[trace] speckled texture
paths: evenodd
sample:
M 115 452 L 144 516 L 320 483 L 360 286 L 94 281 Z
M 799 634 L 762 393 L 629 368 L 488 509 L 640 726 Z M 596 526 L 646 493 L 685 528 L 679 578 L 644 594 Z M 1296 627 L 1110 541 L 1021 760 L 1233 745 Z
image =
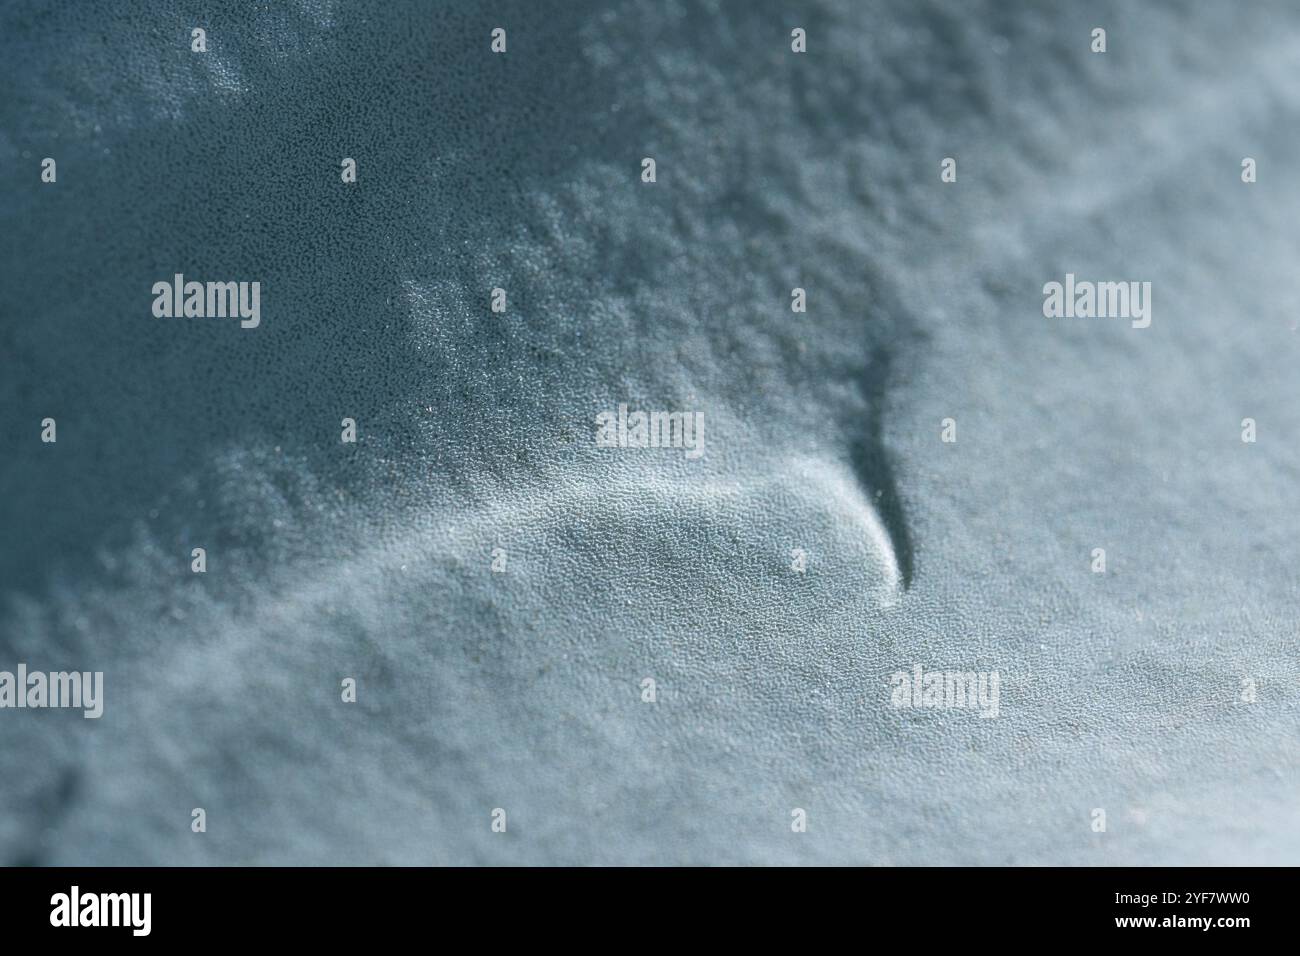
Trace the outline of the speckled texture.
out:
M 1296 262 L 1300 17 L 1289 5 L 1098 4 L 1089 12 L 1030 3 L 845 3 L 779 4 L 120 4 L 97 16 L 74 4 L 7 4 L 0 17 L 0 240 L 6 279 L 0 289 L 0 665 L 104 670 L 106 714 L 0 710 L 0 863 L 1294 863 L 1300 846 L 1300 639 Z M 1001 716 L 892 710 L 888 675 L 913 665 L 1002 673 Z M 1042 318 L 1041 285 L 1064 274 L 1154 282 L 1154 325 Z M 617 405 L 705 412 L 706 456 L 594 448 L 594 415 Z M 262 323 L 152 318 L 150 285 L 179 271 L 194 279 L 261 281 Z M 1088 30 L 1108 27 L 1109 53 L 1088 53 Z M 958 184 L 939 183 L 941 157 L 959 158 Z M 1088 573 L 1091 548 L 1107 548 L 1109 574 Z M 1260 182 L 1239 182 L 1244 155 L 1259 159 Z M 58 183 L 39 183 L 41 157 L 58 159 Z M 808 289 L 809 313 L 790 313 L 791 287 Z M 359 422 L 357 445 L 338 442 L 342 417 Z M 58 444 L 38 442 L 44 416 L 58 419 Z M 789 52 L 793 26 L 808 29 L 808 54 Z M 208 53 L 189 51 L 190 27 L 207 29 Z M 790 832 L 790 808 L 808 809 L 808 833 Z M 492 27 L 508 29 L 508 53 L 489 52 Z M 189 573 L 194 546 L 208 549 L 208 573 Z M 358 159 L 358 183 L 339 181 L 343 156 Z M 1259 421 L 1258 444 L 1238 440 L 1245 416 Z M 509 811 L 508 833 L 489 832 L 493 807 Z M 639 182 L 641 157 L 656 158 L 658 182 Z M 810 552 L 806 575 L 788 570 L 794 547 Z M 208 833 L 190 832 L 190 808 L 206 808 Z M 958 443 L 939 442 L 942 418 L 958 420 Z M 344 676 L 358 679 L 358 703 L 339 701 Z M 504 316 L 487 307 L 494 286 L 508 290 Z M 639 700 L 645 676 L 658 680 L 658 703 Z M 1091 832 L 1094 807 L 1107 809 L 1108 832 Z M 1258 701 L 1239 700 L 1242 678 L 1257 681 Z

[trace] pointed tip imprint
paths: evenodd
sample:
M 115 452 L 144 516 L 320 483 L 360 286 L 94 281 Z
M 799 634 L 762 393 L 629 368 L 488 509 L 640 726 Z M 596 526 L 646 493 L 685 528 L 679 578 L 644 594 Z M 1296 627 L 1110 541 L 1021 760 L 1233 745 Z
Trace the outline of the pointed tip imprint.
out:
M 860 529 L 872 551 L 878 558 L 881 582 L 878 592 L 882 605 L 891 607 L 901 596 L 903 575 L 893 539 L 875 506 L 864 496 L 861 485 L 844 466 L 828 462 L 808 460 L 792 469 L 807 479 L 810 487 L 821 484 L 827 493 L 826 507 L 846 512 L 846 516 Z
M 845 464 L 831 460 L 801 457 L 775 463 L 758 478 L 735 481 L 711 480 L 684 480 L 677 476 L 665 476 L 651 482 L 639 471 L 602 483 L 597 503 L 625 516 L 636 510 L 638 524 L 646 523 L 645 509 L 679 517 L 687 502 L 703 516 L 727 514 L 742 517 L 768 510 L 779 485 L 778 499 L 789 495 L 799 500 L 795 510 L 807 517 L 811 509 L 830 518 L 829 526 L 844 531 L 837 543 L 825 542 L 826 547 L 853 548 L 852 539 L 864 543 L 866 563 L 862 570 L 876 599 L 883 608 L 896 605 L 905 589 L 905 581 L 895 539 L 874 503 L 869 500 L 861 483 Z M 593 506 L 591 484 L 577 480 L 571 488 L 548 487 L 547 491 L 493 503 L 481 517 L 484 526 L 511 529 L 515 535 L 523 528 L 559 524 L 567 527 L 576 510 L 589 517 Z

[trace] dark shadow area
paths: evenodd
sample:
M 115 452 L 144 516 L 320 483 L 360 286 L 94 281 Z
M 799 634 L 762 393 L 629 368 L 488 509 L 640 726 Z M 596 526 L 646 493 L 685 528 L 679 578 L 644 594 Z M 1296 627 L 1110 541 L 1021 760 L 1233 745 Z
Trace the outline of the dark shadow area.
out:
M 747 167 L 747 143 L 678 144 L 624 78 L 628 71 L 654 76 L 653 56 L 642 49 L 616 70 L 597 71 L 578 51 L 591 11 L 579 5 L 496 4 L 492 10 L 395 2 L 340 10 L 329 27 L 279 8 L 252 20 L 239 10 L 205 13 L 210 53 L 192 54 L 186 39 L 193 16 L 144 4 L 92 43 L 72 11 L 8 12 L 6 42 L 22 84 L 51 83 L 52 110 L 16 95 L 0 111 L 32 174 L 7 178 L 0 200 L 0 249 L 11 280 L 0 293 L 0 339 L 6 373 L 0 383 L 0 520 L 13 544 L 0 552 L 0 578 L 8 591 L 40 593 L 55 576 L 74 582 L 143 527 L 185 568 L 191 546 L 215 547 L 254 574 L 283 555 L 272 521 L 280 511 L 373 495 L 377 475 L 434 474 L 450 489 L 527 472 L 540 441 L 517 424 L 542 415 L 563 431 L 636 372 L 636 366 L 588 361 L 589 342 L 603 334 L 591 298 L 600 285 L 631 297 L 667 283 L 675 248 L 626 236 L 591 196 L 575 210 L 599 240 L 600 260 L 570 260 L 561 240 L 549 273 L 512 259 L 516 239 L 554 229 L 529 199 L 566 178 L 583 159 L 626 169 L 633 189 L 640 156 L 663 146 L 678 167 L 735 157 L 735 185 L 718 200 L 718 234 L 687 237 L 701 257 L 722 255 L 728 220 L 767 238 L 781 235 L 782 220 L 763 212 L 760 188 L 768 169 Z M 745 51 L 781 45 L 781 16 L 717 19 L 700 8 L 655 40 L 706 62 L 732 59 L 741 84 L 756 83 L 769 66 Z M 178 272 L 198 281 L 261 281 L 262 327 L 243 331 L 233 319 L 153 318 L 151 285 Z M 629 362 L 666 350 L 661 316 L 636 311 Z M 121 73 L 131 59 L 148 61 L 174 88 L 172 116 L 157 118 L 159 91 Z M 90 99 L 87 83 L 112 92 L 100 131 L 75 126 L 65 106 Z M 901 528 L 887 465 L 870 437 L 857 455 Z M 283 454 L 278 487 L 241 488 L 244 454 L 259 472 Z M 518 321 L 504 324 L 487 311 L 487 289 L 508 284 Z M 60 161 L 57 185 L 38 183 L 38 158 L 50 153 Z M 510 23 L 509 54 L 487 53 L 490 29 Z M 344 155 L 358 159 L 358 183 L 342 184 L 338 164 Z M 423 298 L 429 328 L 410 328 L 412 295 Z M 344 416 L 359 421 L 359 445 L 339 444 Z M 81 55 L 76 75 L 52 71 L 67 49 Z M 45 416 L 58 420 L 58 444 L 38 441 Z M 204 466 L 221 454 L 232 461 L 219 475 Z
M 899 494 L 892 466 L 883 444 L 882 423 L 890 377 L 891 355 L 886 347 L 873 349 L 861 386 L 868 401 L 867 426 L 850 447 L 851 463 L 871 502 L 890 536 L 899 566 L 904 587 L 910 588 L 914 574 L 914 549 L 902 500 Z

